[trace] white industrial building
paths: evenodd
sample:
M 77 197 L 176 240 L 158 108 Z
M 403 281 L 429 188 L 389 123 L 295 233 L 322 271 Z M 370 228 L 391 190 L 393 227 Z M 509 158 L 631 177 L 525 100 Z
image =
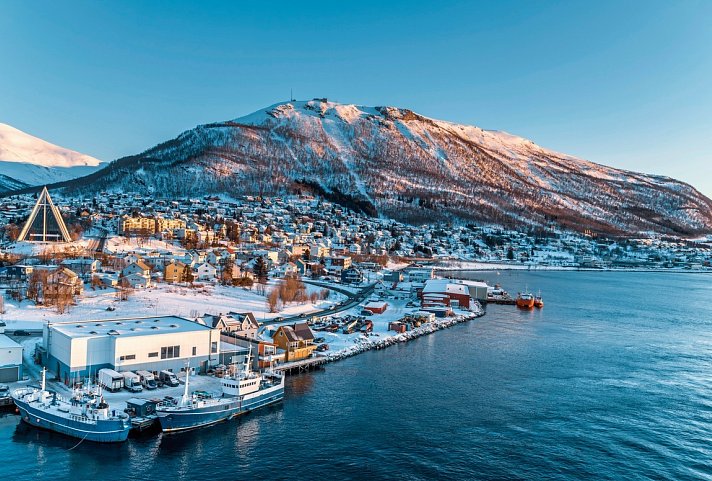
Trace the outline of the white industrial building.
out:
M 161 370 L 182 371 L 188 365 L 203 372 L 209 367 L 219 363 L 220 347 L 220 330 L 187 319 L 175 316 L 160 316 L 155 317 L 50 323 L 44 326 L 42 353 L 45 366 L 67 384 L 91 374 L 96 374 L 100 368 L 109 368 L 120 372 L 142 370 L 157 372 Z
M 15 382 L 22 378 L 22 359 L 23 347 L 19 344 L 3 334 L 0 334 L 0 382 Z

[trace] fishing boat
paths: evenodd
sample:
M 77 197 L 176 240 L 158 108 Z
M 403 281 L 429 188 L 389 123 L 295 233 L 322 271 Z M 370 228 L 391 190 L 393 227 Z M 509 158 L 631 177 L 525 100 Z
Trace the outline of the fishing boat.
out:
M 173 403 L 165 402 L 157 406 L 156 411 L 163 432 L 174 432 L 188 430 L 211 425 L 277 402 L 282 401 L 284 394 L 284 375 L 270 370 L 260 374 L 251 371 L 250 366 L 251 362 L 249 355 L 244 370 L 221 378 L 222 395 L 214 396 L 207 392 L 201 391 L 190 393 L 189 387 L 190 369 L 186 369 L 186 377 L 184 394 L 178 402 Z
M 540 291 L 534 299 L 534 307 L 539 308 L 543 308 L 544 306 L 543 297 L 542 299 L 541 293 Z
M 12 397 L 23 421 L 33 426 L 53 431 L 82 440 L 103 443 L 123 442 L 127 439 L 131 426 L 129 416 L 123 412 L 112 410 L 101 394 L 100 389 L 92 389 L 90 385 L 86 388 L 76 389 L 70 399 L 63 398 L 56 393 L 46 389 L 46 369 L 42 370 L 41 388 L 31 387 L 16 388 L 12 393 Z
M 530 293 L 519 293 L 516 302 L 516 307 L 524 309 L 529 309 L 533 308 L 535 304 L 535 300 L 534 296 Z

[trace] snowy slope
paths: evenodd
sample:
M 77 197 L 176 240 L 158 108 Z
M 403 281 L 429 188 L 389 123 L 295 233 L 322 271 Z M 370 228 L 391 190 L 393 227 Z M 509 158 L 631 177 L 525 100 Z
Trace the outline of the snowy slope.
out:
M 9 176 L 0 173 L 0 193 L 16 190 L 28 187 L 28 184 L 19 181 Z M 3 171 L 2 167 L 0 167 L 0 171 Z
M 555 224 L 567 228 L 630 235 L 642 232 L 696 233 L 712 231 L 712 201 L 688 185 L 666 177 L 634 173 L 600 165 L 540 147 L 530 141 L 514 135 L 431 119 L 402 108 L 344 105 L 319 99 L 306 102 L 283 102 L 235 120 L 199 126 L 140 154 L 120 159 L 82 181 L 69 184 L 75 190 L 123 189 L 175 195 L 220 192 L 232 194 L 272 194 L 312 191 L 364 212 L 416 223 L 455 218 L 524 228 Z
M 0 123 L 0 174 L 30 185 L 40 185 L 63 181 L 86 175 L 100 168 L 101 162 L 93 157 L 60 147 L 28 134 L 6 124 Z

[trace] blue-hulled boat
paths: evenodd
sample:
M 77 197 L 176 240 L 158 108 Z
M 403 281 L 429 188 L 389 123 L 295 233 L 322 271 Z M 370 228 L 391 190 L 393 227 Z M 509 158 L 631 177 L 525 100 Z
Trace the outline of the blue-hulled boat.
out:
M 32 387 L 20 388 L 13 391 L 12 396 L 14 402 L 19 411 L 23 421 L 33 426 L 53 431 L 86 441 L 105 443 L 122 442 L 127 439 L 131 426 L 130 420 L 127 414 L 111 410 L 99 392 L 88 389 L 75 390 L 71 398 L 67 399 L 61 397 L 55 392 L 46 390 L 45 373 L 43 369 L 42 376 L 42 383 L 40 388 Z
M 181 400 L 174 404 L 164 403 L 157 406 L 156 411 L 163 432 L 174 432 L 193 429 L 214 424 L 274 403 L 281 401 L 284 395 L 284 375 L 269 371 L 261 374 L 249 371 L 249 358 L 245 370 L 232 376 L 227 376 L 221 379 L 222 395 L 218 397 L 212 397 L 209 393 L 201 392 L 189 393 L 189 369 L 186 373 L 186 381 L 184 394 Z

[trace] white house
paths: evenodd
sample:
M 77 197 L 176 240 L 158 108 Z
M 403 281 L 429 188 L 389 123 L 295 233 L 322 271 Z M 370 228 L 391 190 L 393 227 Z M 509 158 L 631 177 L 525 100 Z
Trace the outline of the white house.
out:
M 214 280 L 217 275 L 217 270 L 214 266 L 207 262 L 204 262 L 196 267 L 194 270 L 195 279 L 205 281 L 210 280 Z
M 123 277 L 123 282 L 127 283 L 131 287 L 137 289 L 142 289 L 147 288 L 151 286 L 151 280 L 150 276 L 146 276 L 139 274 L 131 274 Z
M 142 261 L 140 259 L 139 261 L 131 263 L 125 267 L 122 271 L 123 276 L 128 276 L 134 274 L 138 274 L 145 277 L 150 277 L 151 268 Z

